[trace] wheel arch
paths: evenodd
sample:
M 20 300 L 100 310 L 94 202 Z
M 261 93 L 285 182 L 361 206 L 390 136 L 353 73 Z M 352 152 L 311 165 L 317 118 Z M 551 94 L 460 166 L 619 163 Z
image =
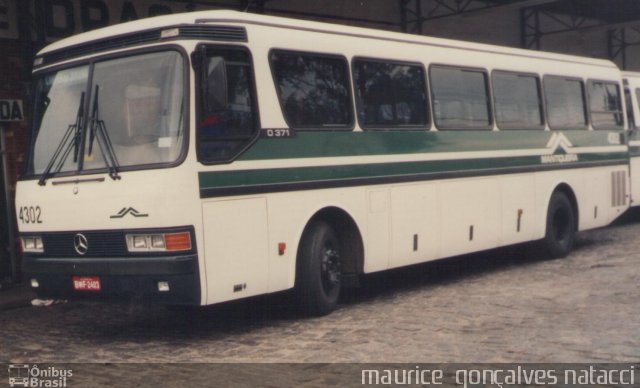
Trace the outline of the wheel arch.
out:
M 364 246 L 361 232 L 357 223 L 351 215 L 345 210 L 336 206 L 327 206 L 315 212 L 308 220 L 298 241 L 302 241 L 310 226 L 316 222 L 324 222 L 330 225 L 336 233 L 340 242 L 342 253 L 342 274 L 346 286 L 350 286 L 357 284 L 358 276 L 363 273 L 364 263 Z M 298 244 L 298 253 L 296 256 L 296 270 L 299 263 L 301 244 Z M 299 281 L 296 276 L 296 282 Z

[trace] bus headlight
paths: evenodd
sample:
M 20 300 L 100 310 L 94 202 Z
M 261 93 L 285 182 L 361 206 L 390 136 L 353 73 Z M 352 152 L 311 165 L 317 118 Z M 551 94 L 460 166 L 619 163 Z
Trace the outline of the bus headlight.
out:
M 21 241 L 22 249 L 24 253 L 44 253 L 44 248 L 43 241 L 41 236 L 21 236 Z
M 165 239 L 164 235 L 150 235 L 151 247 L 153 249 L 162 249 L 166 248 Z
M 164 233 L 160 234 L 156 233 L 150 234 L 127 234 L 126 237 L 127 247 L 130 252 L 157 252 L 180 251 L 192 250 L 191 236 L 189 232 L 177 232 L 175 233 Z

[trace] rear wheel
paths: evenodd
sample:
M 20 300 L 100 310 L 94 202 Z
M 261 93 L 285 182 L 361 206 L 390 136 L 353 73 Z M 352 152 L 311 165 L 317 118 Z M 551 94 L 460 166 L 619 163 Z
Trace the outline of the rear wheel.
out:
M 573 206 L 567 195 L 557 190 L 551 197 L 548 210 L 546 226 L 546 232 L 544 241 L 545 247 L 550 257 L 555 258 L 560 258 L 565 257 L 571 252 L 575 238 L 576 232 L 576 219 Z
M 303 236 L 298 253 L 296 288 L 297 297 L 303 310 L 312 315 L 324 315 L 330 313 L 336 308 L 341 288 L 341 253 L 340 242 L 334 230 L 329 224 L 319 221 L 309 225 Z

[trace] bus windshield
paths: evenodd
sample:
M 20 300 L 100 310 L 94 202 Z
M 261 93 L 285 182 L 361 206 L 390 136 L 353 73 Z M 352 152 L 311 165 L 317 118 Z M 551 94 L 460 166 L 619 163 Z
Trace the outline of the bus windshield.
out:
M 182 55 L 176 51 L 164 51 L 99 61 L 43 74 L 36 78 L 33 138 L 27 175 L 43 175 L 43 179 L 54 174 L 69 174 L 108 169 L 131 168 L 176 162 L 184 148 L 185 81 Z

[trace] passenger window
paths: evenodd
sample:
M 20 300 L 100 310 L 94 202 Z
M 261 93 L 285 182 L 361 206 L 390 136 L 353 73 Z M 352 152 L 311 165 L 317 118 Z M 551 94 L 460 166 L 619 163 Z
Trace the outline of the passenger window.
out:
M 430 71 L 433 100 L 434 118 L 436 126 L 440 129 L 491 129 L 491 121 L 488 85 L 486 73 L 480 70 L 462 69 L 447 67 L 433 66 Z
M 547 114 L 549 126 L 553 129 L 586 129 L 587 123 L 585 98 L 584 91 L 583 82 L 579 80 L 553 76 L 549 76 L 544 78 L 545 97 Z
M 624 123 L 622 108 L 622 104 L 619 85 L 614 82 L 588 81 L 589 90 L 589 103 L 592 126 L 596 129 L 619 129 L 623 127 Z
M 496 123 L 500 129 L 542 129 L 544 124 L 539 78 L 535 76 L 497 71 L 492 73 L 492 80 L 496 119 Z
M 358 117 L 360 124 L 363 128 L 387 128 L 391 127 L 400 128 L 424 128 L 428 122 L 425 73 L 422 66 L 402 64 L 379 61 L 358 59 L 353 61 L 353 71 Z
M 258 117 L 255 102 L 253 77 L 251 59 L 249 53 L 243 48 L 215 46 L 216 47 L 206 47 L 205 56 L 199 70 L 200 74 L 198 125 L 198 136 L 197 143 L 199 160 L 204 163 L 227 161 L 232 159 L 250 143 L 256 133 L 258 126 Z
M 352 128 L 353 118 L 347 60 L 343 57 L 339 56 L 279 51 L 275 50 L 270 53 L 270 60 L 278 97 L 286 120 L 289 126 L 293 128 L 327 129 L 343 129 Z

